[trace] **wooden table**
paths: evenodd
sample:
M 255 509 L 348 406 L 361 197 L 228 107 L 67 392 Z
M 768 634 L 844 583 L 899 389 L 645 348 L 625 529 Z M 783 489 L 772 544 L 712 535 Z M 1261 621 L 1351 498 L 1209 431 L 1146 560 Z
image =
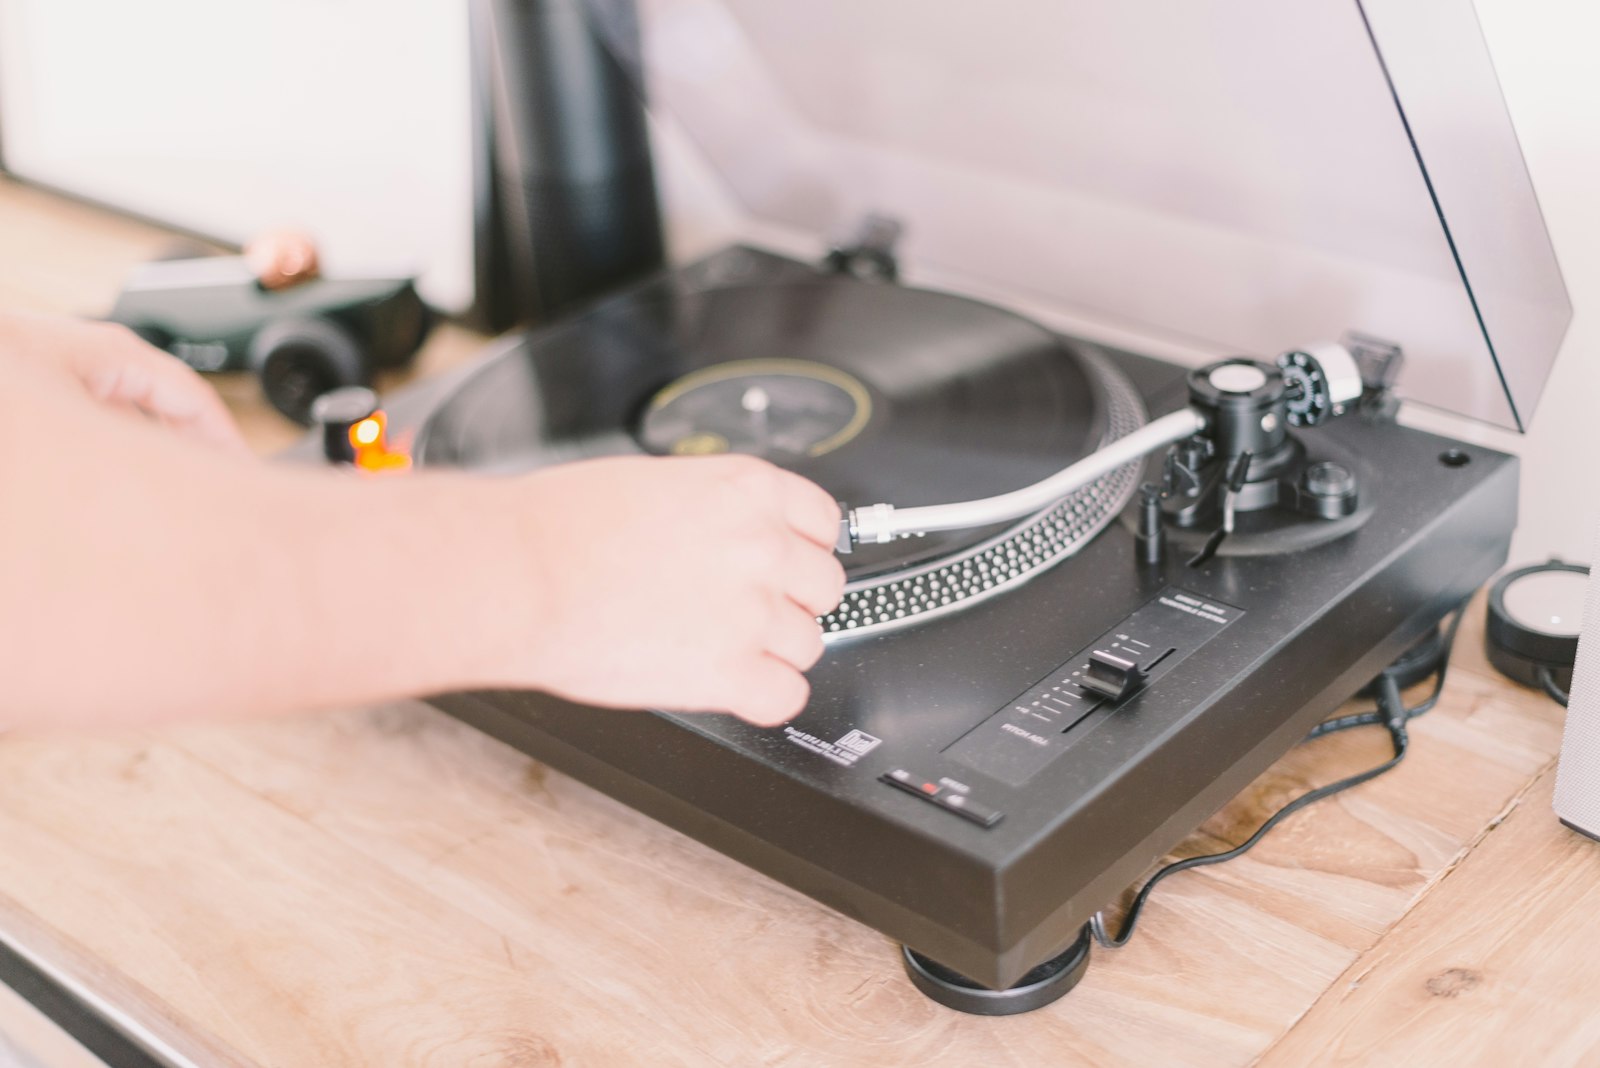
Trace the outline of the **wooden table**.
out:
M 1481 606 L 1468 618 L 1445 701 L 1414 726 L 1412 754 L 1396 772 L 1295 816 L 1239 862 L 1176 876 L 1155 895 L 1139 934 L 1125 950 L 1097 953 L 1085 981 L 1061 1003 L 1022 1018 L 974 1019 L 936 1007 L 910 988 L 890 941 L 423 706 L 414 704 L 228 727 L 201 726 L 100 735 L 0 736 L 0 934 L 195 1064 L 210 1066 L 881 1065 L 1600 1064 L 1600 1019 L 1588 1001 L 1600 974 L 1600 846 L 1560 828 L 1549 808 L 1562 711 L 1541 695 L 1504 682 L 1482 661 Z M 124 269 L 168 240 L 159 231 L 0 182 L 0 305 L 92 313 L 106 308 Z M 1235 842 L 1293 795 L 1385 759 L 1388 740 L 1376 727 L 1331 737 L 1293 751 L 1181 847 L 1187 855 Z M 254 441 L 266 450 L 295 436 L 239 379 L 225 389 Z M 423 360 L 429 370 L 462 359 L 480 340 L 447 329 Z

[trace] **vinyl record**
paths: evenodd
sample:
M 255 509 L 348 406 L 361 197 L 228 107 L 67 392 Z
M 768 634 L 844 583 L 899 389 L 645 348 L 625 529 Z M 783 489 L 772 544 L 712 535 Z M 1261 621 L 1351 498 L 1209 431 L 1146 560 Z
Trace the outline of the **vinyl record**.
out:
M 424 426 L 417 448 L 420 462 L 512 471 L 597 456 L 636 453 L 695 455 L 738 452 L 761 456 L 819 483 L 838 499 L 856 506 L 886 501 L 902 508 L 1007 493 L 1049 475 L 1098 447 L 1108 431 L 1098 376 L 1061 339 L 1021 316 L 962 297 L 845 277 L 819 276 L 813 279 L 682 292 L 647 290 L 609 302 L 565 325 L 538 333 L 467 380 Z M 997 532 L 989 529 L 936 534 L 862 549 L 846 560 L 852 579 L 888 573 L 978 544 Z

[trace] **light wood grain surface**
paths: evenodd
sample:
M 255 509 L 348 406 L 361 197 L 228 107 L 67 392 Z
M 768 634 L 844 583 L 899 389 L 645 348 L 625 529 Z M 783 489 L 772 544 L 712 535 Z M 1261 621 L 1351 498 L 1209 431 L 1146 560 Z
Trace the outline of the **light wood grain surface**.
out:
M 1414 726 L 1412 756 L 1394 773 L 1296 816 L 1240 862 L 1176 876 L 1155 895 L 1139 934 L 1125 950 L 1097 953 L 1086 979 L 1066 1000 L 1025 1018 L 966 1018 L 928 1003 L 903 979 L 890 941 L 419 704 L 269 722 L 97 736 L 0 736 L 0 935 L 39 954 L 196 1064 L 261 1066 L 802 1065 L 1203 1065 L 1600 1063 L 1600 1033 L 1583 1001 L 1600 977 L 1600 847 L 1560 829 L 1549 812 L 1549 776 L 1560 733 L 1560 708 L 1495 676 L 1481 658 L 1481 606 L 1465 627 L 1446 701 Z M 167 235 L 36 191 L 0 183 L 0 305 L 80 314 L 104 311 L 130 264 L 163 249 Z M 1327 738 L 1292 752 L 1181 847 L 1186 855 L 1233 843 L 1296 793 L 1385 759 L 1388 739 L 1375 727 Z M 238 378 L 225 391 L 257 445 L 271 449 L 295 436 Z M 449 329 L 424 356 L 430 371 L 464 358 L 481 340 Z

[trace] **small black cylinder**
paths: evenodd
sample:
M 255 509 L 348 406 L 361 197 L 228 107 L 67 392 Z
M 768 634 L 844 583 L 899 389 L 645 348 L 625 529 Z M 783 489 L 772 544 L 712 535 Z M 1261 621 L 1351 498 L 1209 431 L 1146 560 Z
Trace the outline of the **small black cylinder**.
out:
M 1158 565 L 1163 561 L 1165 546 L 1165 535 L 1160 493 L 1157 486 L 1146 482 L 1140 489 L 1139 511 L 1136 535 L 1136 549 L 1140 563 L 1149 566 Z
M 350 436 L 352 427 L 376 413 L 379 407 L 378 397 L 371 389 L 356 386 L 337 389 L 323 394 L 314 401 L 310 409 L 311 420 L 322 427 L 324 456 L 332 464 L 350 464 L 356 461 L 356 447 Z
M 1561 689 L 1569 690 L 1582 626 L 1582 606 L 1591 568 L 1552 560 L 1548 563 L 1514 570 L 1499 578 L 1489 592 L 1485 630 L 1485 643 L 1488 661 L 1501 673 L 1524 685 L 1541 686 L 1540 673 L 1544 670 Z M 1544 587 L 1532 600 L 1520 595 L 1531 588 Z M 1552 617 L 1551 606 L 1564 606 L 1559 622 Z

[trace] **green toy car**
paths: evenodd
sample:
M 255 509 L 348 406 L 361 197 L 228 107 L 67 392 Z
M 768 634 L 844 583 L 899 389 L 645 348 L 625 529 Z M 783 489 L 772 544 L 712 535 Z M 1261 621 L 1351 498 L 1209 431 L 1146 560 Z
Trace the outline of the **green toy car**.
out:
M 410 279 L 349 280 L 316 278 L 270 289 L 243 256 L 151 262 L 135 269 L 109 317 L 201 372 L 255 371 L 272 406 L 290 418 L 307 425 L 312 403 L 322 394 L 348 385 L 369 385 L 376 370 L 403 366 L 422 347 L 433 318 Z

